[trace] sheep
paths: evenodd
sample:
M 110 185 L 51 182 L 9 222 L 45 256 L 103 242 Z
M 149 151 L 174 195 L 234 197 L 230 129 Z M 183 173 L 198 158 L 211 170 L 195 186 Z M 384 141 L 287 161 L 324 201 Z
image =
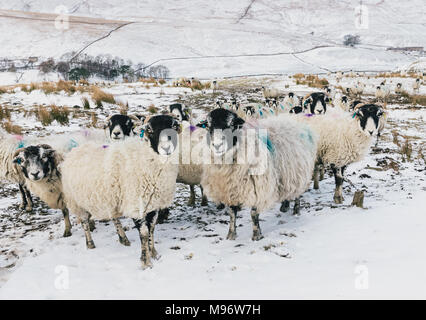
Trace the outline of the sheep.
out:
M 285 112 L 289 113 L 290 111 L 291 110 L 296 107 L 300 107 L 300 101 L 299 97 L 292 92 L 289 92 L 287 96 L 284 98 L 283 102 L 279 104 L 279 106 L 278 110 L 281 112 Z
M 88 143 L 73 149 L 65 158 L 60 167 L 65 200 L 70 211 L 80 218 L 85 233 L 87 248 L 91 249 L 95 247 L 88 225 L 89 212 L 95 219 L 116 218 L 123 216 L 133 218 L 140 235 L 141 243 L 141 260 L 142 268 L 152 267 L 151 258 L 158 258 L 154 245 L 154 229 L 159 209 L 168 207 L 174 198 L 175 188 L 178 171 L 177 149 L 178 139 L 177 135 L 180 131 L 180 123 L 173 117 L 169 115 L 155 115 L 146 120 L 140 131 L 140 137 L 134 137 L 127 139 L 121 143 L 115 143 L 106 148 L 94 143 Z
M 413 84 L 413 90 L 414 94 L 415 92 L 419 93 L 420 85 L 421 85 L 420 80 L 420 78 L 417 78 Z
M 37 196 L 48 205 L 51 209 L 61 209 L 63 213 L 65 224 L 65 229 L 63 237 L 71 236 L 71 225 L 68 210 L 64 202 L 62 188 L 58 166 L 63 159 L 64 154 L 81 144 L 91 141 L 103 142 L 105 138 L 102 134 L 101 130 L 95 130 L 84 130 L 67 135 L 62 135 L 37 139 L 42 144 L 31 144 L 25 147 L 23 146 L 15 151 L 12 161 L 24 179 L 26 189 Z M 45 143 L 50 143 L 55 146 L 55 151 L 51 146 Z M 92 230 L 95 225 L 90 221 Z
M 281 115 L 260 120 L 256 122 L 250 121 L 246 122 L 231 111 L 223 109 L 215 109 L 207 115 L 207 143 L 213 156 L 213 163 L 204 165 L 201 183 L 208 197 L 216 202 L 226 204 L 230 217 L 230 224 L 227 239 L 232 240 L 236 239 L 236 214 L 240 206 L 251 208 L 251 213 L 253 224 L 253 233 L 252 240 L 259 240 L 263 237 L 259 225 L 259 213 L 269 208 L 279 201 L 297 199 L 307 188 L 311 179 L 316 155 L 316 137 L 308 127 L 297 123 L 286 115 Z M 255 156 L 252 148 L 258 148 L 259 158 Z M 299 206 L 295 206 L 294 214 L 299 211 Z
M 184 128 L 180 136 L 181 142 L 180 144 L 182 157 L 188 157 L 185 159 L 190 159 L 191 155 L 191 151 L 195 144 L 197 144 L 199 139 L 198 135 L 199 131 L 196 133 L 198 127 L 190 125 L 190 111 L 188 108 L 184 108 L 181 103 L 176 103 L 169 106 L 170 112 L 173 115 L 182 123 Z M 201 165 L 189 163 L 185 162 L 186 163 L 180 162 L 179 167 L 179 171 L 177 179 L 177 182 L 189 185 L 190 189 L 190 197 L 187 205 L 194 206 L 195 204 L 195 191 L 194 186 L 200 184 L 202 168 Z M 202 197 L 201 206 L 207 206 L 207 199 L 203 193 L 202 187 L 201 189 Z M 167 211 L 165 212 L 161 211 L 159 217 L 161 222 L 166 218 L 165 215 L 169 215 Z
M 397 83 L 396 87 L 395 88 L 395 94 L 402 94 L 403 90 L 402 87 L 402 83 Z
M 31 194 L 25 184 L 25 179 L 22 173 L 19 169 L 16 163 L 13 163 L 13 157 L 16 150 L 22 147 L 27 144 L 36 139 L 24 139 L 20 136 L 8 134 L 8 133 L 1 129 L 0 130 L 0 179 L 9 181 L 18 184 L 21 195 L 21 200 L 20 209 L 24 210 L 28 212 L 32 211 L 33 204 Z
M 170 113 L 174 115 L 180 122 L 184 121 L 188 121 L 189 123 L 190 117 L 190 110 L 179 103 L 174 103 L 169 106 L 169 109 Z
M 263 85 L 262 87 L 262 92 L 265 99 L 270 98 L 276 98 L 276 99 L 280 97 L 281 93 L 278 89 L 274 88 L 265 88 Z
M 139 118 L 133 115 L 128 115 L 116 114 L 109 117 L 105 120 L 104 130 L 109 130 L 109 136 L 110 140 L 114 142 L 123 140 L 127 137 L 135 135 L 134 128 L 143 122 L 143 118 Z
M 329 98 L 328 97 L 324 92 L 315 92 L 313 93 L 308 94 L 303 98 L 302 102 L 302 106 L 304 110 L 306 113 L 315 114 L 325 114 L 327 109 L 326 104 L 330 102 Z
M 343 177 L 344 171 L 347 165 L 361 160 L 366 154 L 371 143 L 373 134 L 378 132 L 380 118 L 384 115 L 382 107 L 375 104 L 364 104 L 357 107 L 354 114 L 350 116 L 346 114 L 332 114 L 319 117 L 309 117 L 297 115 L 296 120 L 309 126 L 319 137 L 317 160 L 314 172 L 314 189 L 319 189 L 318 178 L 318 173 L 319 165 L 331 166 L 335 177 L 336 186 L 334 196 L 334 203 L 341 204 L 344 200 L 342 191 Z
M 390 92 L 389 88 L 385 85 L 385 81 L 380 84 L 381 85 L 376 87 L 375 96 L 376 100 L 379 101 L 386 101 L 390 93 Z
M 341 110 L 345 111 L 349 111 L 349 106 L 350 108 L 348 97 L 344 95 L 342 96 L 338 96 L 340 97 L 335 98 L 334 102 L 336 106 L 338 106 Z

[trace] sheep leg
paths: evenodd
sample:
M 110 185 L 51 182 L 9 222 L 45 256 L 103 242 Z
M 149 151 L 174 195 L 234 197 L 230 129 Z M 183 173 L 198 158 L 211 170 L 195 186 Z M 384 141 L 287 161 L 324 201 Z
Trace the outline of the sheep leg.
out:
M 324 180 L 325 170 L 325 169 L 324 165 L 321 165 L 320 168 L 320 172 L 319 179 L 320 181 Z
M 334 202 L 337 204 L 342 204 L 344 199 L 343 196 L 342 188 L 343 182 L 343 168 L 334 166 L 332 167 L 335 178 L 335 183 L 336 185 L 334 197 Z
M 204 193 L 203 188 L 200 184 L 201 193 L 202 195 L 201 206 L 207 206 L 208 204 L 208 200 L 205 194 Z
M 24 186 L 23 188 L 25 192 L 26 196 L 27 204 L 26 208 L 25 208 L 27 212 L 31 212 L 33 207 L 33 203 L 31 193 L 28 189 L 28 188 Z
M 88 213 L 89 217 L 88 219 L 90 231 L 93 232 L 96 228 L 95 222 L 92 218 L 91 220 L 91 215 L 92 214 Z
M 314 184 L 313 188 L 315 189 L 319 189 L 319 164 L 316 164 L 315 163 L 313 176 Z
M 65 228 L 64 232 L 63 237 L 68 237 L 72 235 L 71 230 L 72 227 L 71 224 L 69 216 L 69 212 L 67 208 L 63 208 L 62 211 L 64 219 L 65 224 Z
M 195 206 L 195 192 L 194 185 L 190 185 L 190 197 L 188 201 L 188 206 Z
M 297 215 L 300 214 L 300 197 L 297 197 L 295 200 L 293 210 L 293 215 Z
M 149 240 L 150 234 L 148 224 L 146 220 L 147 215 L 144 219 L 134 219 L 135 226 L 136 226 L 139 232 L 140 239 L 141 243 L 141 256 L 140 261 L 141 259 L 142 268 L 145 269 L 149 267 L 152 267 L 151 258 L 150 260 Z
M 121 223 L 118 218 L 113 218 L 112 220 L 114 224 L 119 238 L 119 242 L 123 245 L 126 246 L 130 246 L 130 242 L 127 237 Z
M 170 212 L 169 208 L 163 208 L 165 209 L 160 209 L 158 213 L 157 223 L 160 224 L 164 223 L 164 221 L 168 219 Z
M 89 219 L 90 215 L 88 213 L 86 217 L 82 217 L 81 222 L 82 227 L 85 233 L 86 241 L 86 245 L 88 249 L 94 249 L 95 247 L 94 241 L 93 240 L 91 236 Z
M 280 210 L 282 212 L 286 212 L 288 211 L 290 206 L 290 202 L 288 200 L 284 200 L 281 205 Z
M 18 207 L 23 210 L 24 209 L 27 207 L 28 201 L 27 203 L 26 193 L 22 184 L 19 183 L 18 186 L 19 184 L 19 189 L 21 193 L 21 198 L 22 202 L 20 206 Z
M 154 211 L 149 213 L 148 212 L 147 218 L 146 218 L 149 223 L 148 228 L 149 226 L 149 247 L 151 255 L 152 258 L 158 260 L 159 256 L 155 248 L 154 236 L 154 232 L 155 226 L 157 222 L 158 216 L 158 211 Z
M 256 207 L 252 207 L 251 212 L 251 216 L 253 224 L 253 233 L 252 240 L 255 241 L 261 240 L 263 237 L 263 235 L 262 235 L 259 223 L 259 214 Z
M 236 238 L 236 219 L 237 215 L 238 207 L 234 206 L 227 207 L 230 218 L 230 220 L 229 231 L 227 237 L 228 240 L 235 240 Z

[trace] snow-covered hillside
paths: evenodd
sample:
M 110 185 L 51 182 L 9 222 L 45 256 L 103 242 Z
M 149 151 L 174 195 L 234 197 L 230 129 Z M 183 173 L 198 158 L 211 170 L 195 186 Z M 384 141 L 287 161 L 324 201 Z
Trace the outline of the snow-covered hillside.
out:
M 107 53 L 147 64 L 158 62 L 170 68 L 172 76 L 186 76 L 191 75 L 206 78 L 237 75 L 269 73 L 321 72 L 328 70 L 390 70 L 410 64 L 417 57 L 384 50 L 389 46 L 426 46 L 426 27 L 424 23 L 424 0 L 405 2 L 395 0 L 377 1 L 362 1 L 368 11 L 363 21 L 369 25 L 364 29 L 355 27 L 356 9 L 359 3 L 330 0 L 283 1 L 261 0 L 232 1 L 222 0 L 209 2 L 196 0 L 178 2 L 170 0 L 160 1 L 125 1 L 107 0 L 65 1 L 61 0 L 47 1 L 8 1 L 0 0 L 0 26 L 3 31 L 0 35 L 0 56 L 5 57 L 51 56 L 56 57 L 73 50 L 77 51 L 89 45 L 85 52 L 92 54 Z M 82 18 L 72 18 L 68 30 L 56 30 L 54 21 L 63 5 L 73 17 L 87 17 L 106 20 L 86 21 Z M 361 45 L 354 49 L 341 46 L 345 34 L 358 34 L 361 38 Z M 15 17 L 26 13 L 7 12 L 7 10 L 25 11 L 29 16 L 25 18 Z M 110 35 L 90 45 L 94 41 L 107 35 L 111 31 Z M 308 51 L 317 46 L 327 47 Z M 28 12 L 39 12 L 36 17 Z M 290 53 L 307 51 L 296 55 Z

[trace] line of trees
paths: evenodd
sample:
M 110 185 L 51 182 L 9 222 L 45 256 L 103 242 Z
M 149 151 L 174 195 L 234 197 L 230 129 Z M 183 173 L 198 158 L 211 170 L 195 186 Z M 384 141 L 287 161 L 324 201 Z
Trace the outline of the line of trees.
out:
M 109 80 L 124 79 L 122 80 L 134 81 L 140 78 L 150 78 L 163 79 L 168 78 L 170 73 L 168 68 L 163 65 L 158 65 L 147 67 L 142 63 L 134 64 L 129 60 L 125 60 L 118 57 L 114 57 L 108 54 L 93 56 L 86 54 L 81 54 L 74 58 L 75 52 L 70 52 L 62 56 L 56 61 L 52 58 L 47 59 L 39 64 L 39 69 L 42 73 L 59 72 L 65 80 L 74 80 L 87 79 L 91 77 L 96 77 L 102 79 Z

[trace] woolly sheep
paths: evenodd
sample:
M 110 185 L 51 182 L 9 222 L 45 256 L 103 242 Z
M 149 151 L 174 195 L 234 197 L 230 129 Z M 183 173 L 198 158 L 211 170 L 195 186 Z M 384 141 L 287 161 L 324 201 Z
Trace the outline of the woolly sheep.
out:
M 279 98 L 281 94 L 281 93 L 278 89 L 274 88 L 265 88 L 263 85 L 262 88 L 262 92 L 265 99 L 269 98 Z
M 380 106 L 373 104 L 365 104 L 358 107 L 354 115 L 349 115 L 345 113 L 339 114 L 338 113 L 328 114 L 320 117 L 316 116 L 308 117 L 301 115 L 294 116 L 297 121 L 307 124 L 319 137 L 318 148 L 317 161 L 314 172 L 314 188 L 318 190 L 318 165 L 321 164 L 331 167 L 334 173 L 336 185 L 334 197 L 334 201 L 339 204 L 343 202 L 342 186 L 343 182 L 343 174 L 347 165 L 361 160 L 366 154 L 371 143 L 373 134 L 377 133 L 379 125 L 379 119 L 383 116 L 383 111 Z
M 58 168 L 63 159 L 64 154 L 76 147 L 89 141 L 103 142 L 105 138 L 100 130 L 91 130 L 84 130 L 67 135 L 60 135 L 44 138 L 40 138 L 39 142 L 45 142 L 37 145 L 30 145 L 16 150 L 13 156 L 13 162 L 23 177 L 24 179 L 26 188 L 32 193 L 39 197 L 43 201 L 52 209 L 60 209 L 63 213 L 65 224 L 64 238 L 71 235 L 71 224 L 69 218 L 69 213 L 65 203 L 62 188 L 61 175 Z M 54 144 L 54 149 L 46 143 Z M 94 224 L 90 226 L 94 229 Z
M 262 236 L 259 224 L 259 213 L 271 207 L 278 201 L 291 200 L 298 198 L 307 188 L 311 179 L 316 155 L 316 138 L 312 132 L 307 126 L 299 124 L 285 115 L 281 115 L 261 120 L 246 122 L 231 111 L 223 109 L 215 109 L 207 115 L 208 144 L 213 156 L 213 163 L 204 166 L 201 182 L 208 197 L 216 202 L 225 204 L 230 215 L 230 226 L 227 238 L 232 240 L 236 239 L 236 213 L 240 206 L 251 208 L 251 213 L 253 224 L 253 235 L 252 240 L 260 240 Z M 244 151 L 246 143 L 251 144 L 253 148 L 259 147 L 259 158 L 240 160 L 245 154 L 253 156 L 254 152 L 250 148 Z M 268 134 L 264 135 L 258 129 L 266 129 Z
M 177 134 L 180 130 L 180 123 L 170 115 L 155 115 L 147 120 L 140 131 L 143 141 L 138 137 L 129 138 L 121 143 L 111 144 L 107 149 L 97 144 L 89 143 L 74 149 L 68 154 L 61 166 L 63 188 L 67 205 L 71 212 L 80 218 L 85 233 L 87 248 L 94 248 L 94 244 L 88 226 L 89 211 L 94 219 L 116 218 L 123 216 L 133 218 L 140 235 L 141 243 L 141 260 L 143 268 L 152 266 L 151 258 L 157 258 L 157 253 L 154 247 L 154 229 L 158 214 L 158 210 L 169 206 L 173 200 L 178 169 L 175 150 L 178 142 Z
M 417 92 L 418 94 L 420 87 L 421 83 L 420 82 L 420 78 L 417 78 L 413 84 L 413 92 Z
M 143 119 L 142 120 L 133 115 L 128 115 L 116 114 L 109 117 L 105 120 L 104 130 L 108 129 L 109 133 L 108 135 L 110 140 L 114 142 L 123 140 L 127 137 L 134 135 L 134 128 L 142 123 Z
M 21 203 L 20 208 L 28 211 L 32 211 L 32 206 L 33 206 L 31 194 L 25 184 L 25 180 L 24 176 L 18 167 L 16 163 L 13 163 L 14 153 L 15 155 L 16 150 L 20 148 L 29 143 L 37 140 L 29 138 L 25 139 L 21 136 L 8 134 L 8 133 L 1 129 L 0 130 L 0 179 L 9 181 L 18 184 L 21 195 Z

